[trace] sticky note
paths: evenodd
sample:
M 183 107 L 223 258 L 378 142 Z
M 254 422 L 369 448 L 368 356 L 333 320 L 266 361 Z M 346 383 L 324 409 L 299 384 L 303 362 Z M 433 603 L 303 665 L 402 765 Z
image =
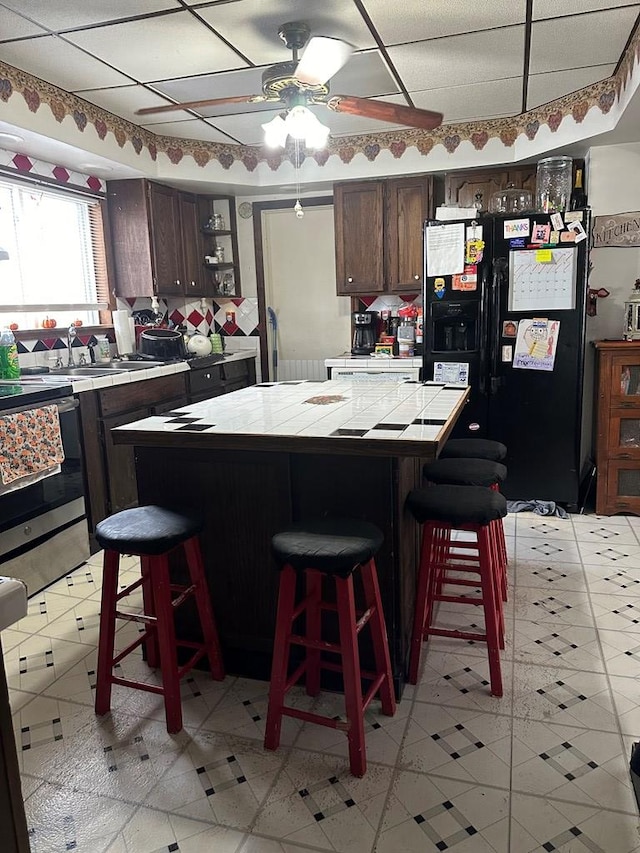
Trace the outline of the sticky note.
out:
M 541 263 L 551 263 L 553 258 L 551 249 L 537 249 L 535 252 L 535 258 L 536 262 Z

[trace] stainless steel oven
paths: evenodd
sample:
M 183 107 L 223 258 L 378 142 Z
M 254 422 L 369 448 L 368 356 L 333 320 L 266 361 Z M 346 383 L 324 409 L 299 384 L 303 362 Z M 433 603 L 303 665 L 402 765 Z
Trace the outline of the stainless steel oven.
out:
M 65 460 L 61 463 L 59 472 L 31 484 L 0 495 L 0 558 L 1 574 L 20 578 L 26 581 L 30 595 L 83 563 L 89 557 L 89 543 L 84 498 L 84 479 L 77 399 L 69 395 L 62 396 L 62 389 L 49 389 L 34 397 L 33 388 L 26 387 L 23 395 L 17 393 L 8 400 L 3 396 L 0 416 L 56 403 L 58 410 Z

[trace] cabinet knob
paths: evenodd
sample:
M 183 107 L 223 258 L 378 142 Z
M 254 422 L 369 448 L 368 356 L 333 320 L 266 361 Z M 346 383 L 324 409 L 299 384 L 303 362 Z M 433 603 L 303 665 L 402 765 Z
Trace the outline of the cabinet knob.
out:
M 191 285 L 191 287 L 195 287 L 196 285 L 195 281 L 192 280 L 190 283 Z
M 180 283 L 180 279 L 176 279 L 174 283 L 175 283 L 176 286 L 180 286 L 181 282 Z
M 414 275 L 414 280 L 418 281 L 422 277 L 418 274 Z
M 210 373 L 206 373 L 205 376 L 206 379 L 211 379 L 211 375 Z
M 347 280 L 348 283 L 353 283 L 354 280 L 353 277 L 348 277 Z

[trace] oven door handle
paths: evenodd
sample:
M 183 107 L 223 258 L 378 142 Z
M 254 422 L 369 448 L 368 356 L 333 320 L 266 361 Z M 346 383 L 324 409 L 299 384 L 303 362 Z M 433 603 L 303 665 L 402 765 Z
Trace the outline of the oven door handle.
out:
M 79 400 L 75 398 L 65 398 L 58 401 L 52 401 L 57 404 L 59 413 L 61 414 L 69 412 L 79 407 Z
M 32 404 L 0 411 L 0 416 L 6 416 L 21 413 L 48 406 L 57 405 L 59 414 L 70 412 L 79 407 L 79 402 L 76 398 L 70 397 L 65 397 Z

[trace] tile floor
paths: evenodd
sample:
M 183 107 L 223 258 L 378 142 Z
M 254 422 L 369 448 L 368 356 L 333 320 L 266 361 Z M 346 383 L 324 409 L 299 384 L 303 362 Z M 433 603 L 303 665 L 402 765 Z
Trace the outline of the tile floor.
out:
M 507 611 L 507 647 L 503 657 L 505 697 L 492 699 L 485 686 L 488 675 L 484 646 L 435 638 L 425 647 L 421 682 L 406 692 L 394 718 L 385 718 L 374 705 L 367 714 L 369 768 L 365 779 L 354 779 L 348 772 L 344 737 L 335 731 L 286 720 L 279 752 L 262 751 L 267 684 L 230 677 L 218 684 L 199 672 L 183 684 L 184 731 L 172 737 L 165 732 L 162 703 L 156 696 L 115 688 L 112 714 L 100 720 L 93 713 L 100 579 L 99 556 L 31 600 L 27 618 L 2 634 L 33 853 L 125 853 L 297 853 L 323 851 L 396 853 L 452 850 L 456 853 L 588 853 L 629 853 L 640 850 L 638 811 L 629 779 L 628 755 L 640 728 L 640 518 L 577 516 L 564 520 L 521 514 L 506 519 L 511 562 L 511 593 Z M 325 713 L 341 713 L 340 698 L 330 694 L 311 701 L 301 692 L 297 701 Z M 440 620 L 451 625 L 480 619 L 475 608 L 470 616 L 442 608 Z M 140 658 L 125 664 L 125 670 L 154 678 Z M 136 627 L 127 622 L 118 634 L 124 641 Z M 128 558 L 126 576 L 135 577 L 135 560 Z

